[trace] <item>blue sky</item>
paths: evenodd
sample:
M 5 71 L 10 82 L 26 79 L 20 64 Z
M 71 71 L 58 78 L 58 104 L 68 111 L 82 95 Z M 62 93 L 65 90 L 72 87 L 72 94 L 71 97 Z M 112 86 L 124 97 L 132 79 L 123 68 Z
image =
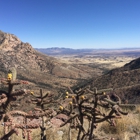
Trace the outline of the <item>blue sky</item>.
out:
M 68 48 L 92 48 L 96 49 L 101 48 L 127 48 L 140 47 L 140 0 L 0 0 L 0 30 L 10 33 L 14 34 L 24 42 L 28 42 L 35 48 L 65 47 Z

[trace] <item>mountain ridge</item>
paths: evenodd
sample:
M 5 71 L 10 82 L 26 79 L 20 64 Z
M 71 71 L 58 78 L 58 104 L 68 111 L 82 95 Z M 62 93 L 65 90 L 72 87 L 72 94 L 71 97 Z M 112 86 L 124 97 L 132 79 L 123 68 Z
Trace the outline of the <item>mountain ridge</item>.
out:
M 92 85 L 96 86 L 99 89 L 109 88 L 113 88 L 116 93 L 124 100 L 128 100 L 130 104 L 131 103 L 140 103 L 140 57 L 124 65 L 123 67 L 114 69 L 110 71 L 106 74 L 103 75 L 99 77 L 94 81 L 92 81 Z
M 140 48 L 120 48 L 116 49 L 118 48 L 114 49 L 90 49 L 86 48 L 82 49 L 78 49 L 66 48 L 62 47 L 62 48 L 57 47 L 53 47 L 51 48 L 35 48 L 35 50 L 36 50 L 43 53 L 51 56 L 60 55 L 73 55 L 88 54 L 90 55 L 95 54 L 100 54 L 98 55 L 102 54 L 107 53 L 105 54 L 112 53 L 122 54 L 135 55 L 140 55 Z
M 85 79 L 90 76 L 89 74 L 71 65 L 67 65 L 67 64 L 50 56 L 48 56 L 34 49 L 29 43 L 25 43 L 23 42 L 13 34 L 5 33 L 1 31 L 0 32 L 0 64 L 1 66 L 0 71 L 1 77 L 4 77 L 4 73 L 6 73 L 8 68 L 11 67 L 16 67 L 18 74 L 18 78 L 22 80 L 22 78 L 31 82 L 36 85 L 41 85 L 39 86 L 45 85 L 43 86 L 52 90 L 52 88 L 62 88 L 75 84 L 78 80 L 83 79 Z

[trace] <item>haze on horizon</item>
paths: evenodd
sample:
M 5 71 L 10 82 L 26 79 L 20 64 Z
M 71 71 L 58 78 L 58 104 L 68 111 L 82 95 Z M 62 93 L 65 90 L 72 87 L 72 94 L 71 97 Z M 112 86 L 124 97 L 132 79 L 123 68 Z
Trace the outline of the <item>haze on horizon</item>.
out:
M 0 29 L 4 32 L 10 33 L 15 35 L 24 42 L 28 42 L 35 48 L 44 48 L 59 47 L 79 49 L 86 48 L 98 49 L 99 48 L 107 48 L 111 49 L 116 48 L 135 48 L 140 47 L 140 40 L 139 42 L 140 34 L 140 17 L 139 19 L 140 11 L 140 0 L 1 0 L 0 17 Z

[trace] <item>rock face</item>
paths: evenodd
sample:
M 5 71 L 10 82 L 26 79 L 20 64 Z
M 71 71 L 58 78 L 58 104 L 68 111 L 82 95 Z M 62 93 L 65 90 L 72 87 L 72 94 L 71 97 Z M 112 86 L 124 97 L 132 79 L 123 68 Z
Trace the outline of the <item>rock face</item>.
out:
M 18 39 L 15 35 L 11 34 L 7 34 L 7 33 L 0 32 L 0 43 L 1 57 L 1 61 L 4 66 L 4 68 L 6 68 L 11 66 L 15 66 L 17 68 L 22 69 L 26 69 L 26 67 L 31 67 L 33 69 L 37 69 L 41 71 L 48 71 L 50 67 L 47 64 L 47 59 L 49 62 L 49 58 L 48 57 L 38 53 L 39 52 L 35 51 L 29 43 L 24 43 Z M 52 61 L 55 59 L 51 59 Z M 46 67 L 45 65 L 46 63 Z
M 21 44 L 21 42 L 15 35 L 11 34 L 3 33 L 1 30 L 0 33 L 0 44 L 1 44 L 0 48 L 6 51 L 10 50 L 8 49 L 13 50 L 11 49 L 15 47 L 19 44 Z
M 56 87 L 60 87 L 69 86 L 76 83 L 78 78 L 79 79 L 85 79 L 91 76 L 87 73 L 86 73 L 81 70 L 74 67 L 61 62 L 54 58 L 43 54 L 37 51 L 28 43 L 24 43 L 14 35 L 12 34 L 5 33 L 1 31 L 0 32 L 0 61 L 1 69 L 0 67 L 1 75 L 10 67 L 16 67 L 18 72 L 18 78 L 20 78 L 25 79 L 34 83 L 38 85 L 42 85 L 45 87 L 50 87 L 48 88 Z

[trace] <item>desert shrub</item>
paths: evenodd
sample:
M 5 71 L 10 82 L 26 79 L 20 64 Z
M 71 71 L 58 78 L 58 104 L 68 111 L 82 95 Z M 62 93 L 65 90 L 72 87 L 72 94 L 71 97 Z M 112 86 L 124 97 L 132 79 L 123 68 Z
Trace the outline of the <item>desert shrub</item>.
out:
M 104 122 L 102 124 L 100 128 L 100 130 L 105 132 L 106 134 L 115 135 L 118 137 L 118 140 L 129 140 L 131 136 L 133 136 L 137 135 L 140 131 L 140 114 L 131 114 L 133 113 L 129 114 L 128 116 L 122 116 L 122 118 L 120 119 L 115 120 L 116 124 L 116 126 L 110 126 L 108 123 Z
M 135 112 L 133 113 L 138 114 L 140 115 L 140 106 L 138 106 L 135 111 Z
M 115 120 L 116 126 L 112 126 L 105 122 L 102 124 L 101 129 L 102 130 L 106 133 L 109 134 L 121 134 L 123 132 L 127 131 L 127 120 L 126 122 L 123 118 L 121 119 Z

